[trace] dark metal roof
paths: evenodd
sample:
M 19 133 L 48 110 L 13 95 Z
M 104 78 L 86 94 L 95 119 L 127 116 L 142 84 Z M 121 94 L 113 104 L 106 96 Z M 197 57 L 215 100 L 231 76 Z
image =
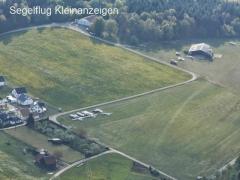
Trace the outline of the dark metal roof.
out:
M 18 98 L 19 101 L 24 102 L 27 100 L 28 100 L 28 96 L 24 95 L 26 94 L 21 94 Z
M 19 87 L 14 89 L 17 93 L 18 94 L 26 94 L 27 92 L 26 88 L 24 87 Z

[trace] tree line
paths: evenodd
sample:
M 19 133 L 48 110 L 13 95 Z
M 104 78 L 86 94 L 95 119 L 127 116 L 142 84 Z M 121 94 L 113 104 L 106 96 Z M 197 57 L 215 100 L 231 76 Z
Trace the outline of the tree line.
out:
M 126 1 L 116 0 L 114 2 L 116 7 L 120 9 L 120 14 L 109 19 L 98 18 L 91 30 L 98 36 L 101 36 L 108 39 L 119 40 L 125 42 L 129 42 L 132 44 L 137 44 L 143 42 L 157 42 L 163 40 L 169 40 L 185 38 L 218 37 L 240 37 L 240 3 L 236 1 L 216 0 L 203 0 L 199 1 L 193 0 L 136 0 Z
M 199 1 L 195 0 L 6 0 L 6 3 L 0 3 L 0 33 L 14 29 L 31 25 L 46 24 L 44 23 L 71 21 L 77 18 L 81 18 L 81 16 L 69 15 L 53 15 L 49 17 L 45 15 L 28 15 L 30 16 L 12 15 L 9 12 L 9 7 L 13 5 L 17 7 L 32 7 L 34 6 L 49 7 L 53 8 L 54 6 L 59 5 L 66 7 L 75 7 L 79 8 L 92 7 L 118 7 L 120 14 L 109 17 L 98 17 L 90 30 L 98 36 L 106 39 L 134 44 L 137 44 L 143 42 L 156 42 L 164 40 L 171 40 L 184 38 L 215 37 L 240 37 L 240 4 L 238 1 L 216 0 L 203 0 Z

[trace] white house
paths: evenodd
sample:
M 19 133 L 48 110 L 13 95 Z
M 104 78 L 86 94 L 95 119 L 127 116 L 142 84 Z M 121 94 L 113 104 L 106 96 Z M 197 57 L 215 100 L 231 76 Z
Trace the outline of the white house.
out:
M 33 100 L 28 96 L 24 94 L 21 94 L 17 99 L 18 104 L 25 106 L 29 106 L 29 105 L 33 104 Z
M 2 76 L 0 76 L 0 87 L 2 87 L 6 85 L 5 78 Z
M 17 87 L 19 88 L 14 88 L 12 91 L 12 95 L 16 98 L 17 98 L 21 95 L 26 95 L 27 93 L 27 91 L 25 87 Z

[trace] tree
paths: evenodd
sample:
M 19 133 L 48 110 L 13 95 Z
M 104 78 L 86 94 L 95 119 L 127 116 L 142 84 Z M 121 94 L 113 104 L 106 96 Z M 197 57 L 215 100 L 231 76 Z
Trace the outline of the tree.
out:
M 114 40 L 114 42 L 117 38 L 118 29 L 118 25 L 116 21 L 112 19 L 111 19 L 107 21 L 106 20 L 105 27 L 105 32 L 107 33 L 107 37 L 111 40 Z
M 91 29 L 94 34 L 99 37 L 101 37 L 104 31 L 105 23 L 104 19 L 102 17 L 98 17 L 93 25 L 92 25 Z
M 32 113 L 31 113 L 28 118 L 27 120 L 27 124 L 26 124 L 29 128 L 33 128 L 35 124 L 35 121 Z
M 236 33 L 237 32 L 239 35 L 240 33 L 240 18 L 238 17 L 239 18 L 235 18 L 231 23 L 231 24 L 233 27 Z
M 86 138 L 87 136 L 87 132 L 83 129 L 78 129 L 77 135 L 82 138 Z

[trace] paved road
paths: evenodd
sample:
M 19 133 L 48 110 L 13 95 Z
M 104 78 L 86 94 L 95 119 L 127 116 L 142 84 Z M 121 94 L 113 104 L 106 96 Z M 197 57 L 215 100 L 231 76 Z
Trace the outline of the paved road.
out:
M 217 171 L 221 172 L 227 169 L 229 165 L 230 166 L 233 166 L 236 162 L 238 158 L 237 156 L 236 158 L 235 158 L 226 164 Z
M 150 167 L 150 165 L 145 163 L 141 161 L 136 159 L 136 158 L 130 156 L 122 152 L 115 149 L 111 149 L 112 151 L 125 157 L 126 158 L 138 163 L 145 167 L 149 169 Z M 165 176 L 163 177 L 173 180 L 177 180 L 177 179 L 161 171 L 157 169 L 155 170 L 158 171 L 161 176 Z
M 198 76 L 193 72 L 186 70 L 177 66 L 172 65 L 162 60 L 149 56 L 135 50 L 129 48 L 125 45 L 124 45 L 113 43 L 109 41 L 101 39 L 102 38 L 95 37 L 85 32 L 79 28 L 68 23 L 64 23 L 66 24 L 54 24 L 54 26 L 58 26 L 68 28 L 75 31 L 79 32 L 89 37 L 94 38 L 101 41 L 121 48 L 141 56 L 146 58 L 152 61 L 154 61 L 158 63 L 163 64 L 182 71 L 187 73 L 191 75 L 193 77 L 189 80 L 173 85 L 168 86 L 161 88 L 156 89 L 146 92 L 131 96 L 130 96 L 116 100 L 111 101 L 98 104 L 82 108 L 80 108 L 68 111 L 51 116 L 50 119 L 56 123 L 58 123 L 57 118 L 61 116 L 65 115 L 79 111 L 102 106 L 120 102 L 128 100 L 137 98 L 143 96 L 144 96 L 157 92 L 183 85 L 187 84 L 196 80 Z M 49 25 L 47 25 L 47 27 L 52 27 Z
M 148 169 L 149 169 L 150 165 L 147 164 L 132 157 L 122 152 L 112 148 L 110 148 L 110 150 L 104 152 L 94 156 L 77 161 L 66 167 L 62 169 L 53 175 L 50 179 L 51 180 L 53 180 L 58 177 L 65 172 L 74 167 L 80 165 L 82 165 L 87 162 L 94 159 L 98 158 L 107 154 L 111 154 L 115 153 L 120 155 L 124 157 L 140 164 Z M 165 173 L 161 171 L 156 169 L 160 174 L 166 178 L 173 180 L 177 180 L 177 179 L 173 177 L 168 175 Z
M 196 80 L 197 76 L 193 76 L 190 80 L 180 83 L 173 85 L 168 86 L 166 87 L 160 88 L 143 93 L 127 97 L 115 100 L 102 103 L 90 106 L 85 107 L 72 110 L 56 114 L 49 117 L 50 120 L 55 122 L 59 124 L 59 122 L 57 120 L 58 117 L 72 113 L 76 113 L 75 112 L 84 110 L 94 108 L 100 107 L 106 105 L 117 103 L 124 101 L 125 101 L 137 98 L 151 94 L 161 91 L 166 90 L 171 88 L 175 88 L 175 87 L 184 85 L 189 83 L 195 80 Z
M 109 151 L 106 151 L 97 155 L 87 158 L 77 161 L 66 167 L 62 169 L 53 175 L 50 179 L 51 180 L 52 180 L 58 177 L 66 171 L 70 169 L 71 169 L 71 168 L 84 163 L 93 159 L 95 159 L 99 157 L 107 154 L 113 153 L 115 152 L 111 150 L 107 150 Z
M 57 120 L 58 117 L 64 115 L 78 111 L 80 111 L 86 109 L 93 108 L 109 104 L 115 103 L 132 99 L 146 95 L 171 88 L 187 84 L 197 79 L 198 76 L 195 73 L 179 67 L 171 65 L 166 62 L 156 58 L 148 56 L 135 50 L 131 49 L 124 45 L 112 43 L 112 42 L 96 37 L 94 37 L 74 26 L 70 25 L 70 23 L 53 23 L 51 24 L 43 25 L 30 27 L 14 30 L 4 33 L 0 34 L 0 37 L 6 35 L 18 32 L 26 31 L 26 30 L 42 28 L 51 27 L 63 27 L 68 28 L 81 33 L 89 37 L 91 37 L 97 39 L 101 41 L 127 50 L 134 53 L 142 56 L 151 60 L 174 68 L 183 71 L 192 75 L 192 77 L 190 80 L 180 83 L 166 87 L 157 89 L 140 94 L 128 97 L 127 97 L 113 101 L 103 103 L 87 107 L 77 109 L 57 114 L 50 117 L 50 119 L 56 123 L 60 124 Z M 237 158 L 235 158 L 218 170 L 222 171 L 229 165 L 233 165 L 235 162 Z M 16 127 L 14 127 L 9 128 L 12 129 Z

